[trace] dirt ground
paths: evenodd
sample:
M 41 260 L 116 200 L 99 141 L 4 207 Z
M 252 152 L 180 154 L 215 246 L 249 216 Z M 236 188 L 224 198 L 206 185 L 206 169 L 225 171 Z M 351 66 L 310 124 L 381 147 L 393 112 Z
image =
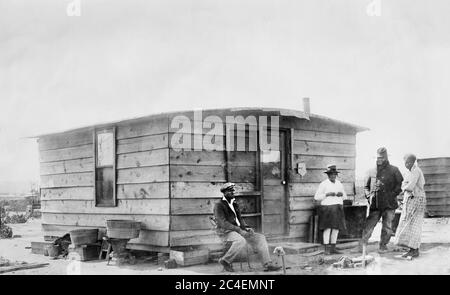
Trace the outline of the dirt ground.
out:
M 385 254 L 378 254 L 376 250 L 380 232 L 380 223 L 376 228 L 371 240 L 372 244 L 368 248 L 368 255 L 374 256 L 374 261 L 365 268 L 339 269 L 333 268 L 330 261 L 323 263 L 323 255 L 308 256 L 296 255 L 285 255 L 285 261 L 288 275 L 362 275 L 367 274 L 376 275 L 380 274 L 391 275 L 401 274 L 408 275 L 417 275 L 450 274 L 450 218 L 431 218 L 425 219 L 420 257 L 411 261 L 396 258 L 401 252 L 392 251 Z M 139 262 L 135 265 L 123 265 L 119 266 L 114 264 L 106 265 L 106 261 L 97 261 L 79 262 L 71 260 L 59 259 L 55 260 L 46 256 L 31 253 L 30 245 L 32 241 L 42 240 L 39 219 L 33 219 L 24 224 L 12 224 L 14 235 L 20 236 L 10 239 L 0 239 L 0 256 L 11 261 L 24 261 L 30 263 L 36 262 L 41 263 L 49 263 L 49 265 L 41 268 L 4 273 L 5 275 L 40 274 L 64 275 L 69 274 L 96 275 L 98 274 L 107 275 L 212 275 L 227 274 L 231 275 L 278 274 L 283 275 L 283 271 L 267 273 L 262 272 L 262 266 L 257 262 L 253 261 L 250 265 L 254 268 L 250 270 L 245 262 L 241 271 L 240 263 L 234 263 L 235 273 L 224 273 L 221 266 L 215 263 L 172 269 L 167 269 L 153 262 Z M 344 255 L 351 258 L 361 255 L 350 252 L 348 248 L 343 254 L 330 257 L 337 259 Z M 281 266 L 281 258 L 273 256 L 274 261 Z M 392 250 L 394 245 L 389 245 Z

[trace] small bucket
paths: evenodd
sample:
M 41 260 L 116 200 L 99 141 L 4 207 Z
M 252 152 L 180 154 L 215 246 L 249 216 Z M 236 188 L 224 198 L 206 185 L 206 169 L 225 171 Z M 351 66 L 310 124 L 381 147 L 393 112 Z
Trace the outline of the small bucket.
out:
M 55 258 L 56 257 L 60 254 L 60 249 L 59 245 L 48 245 L 46 249 L 49 257 Z

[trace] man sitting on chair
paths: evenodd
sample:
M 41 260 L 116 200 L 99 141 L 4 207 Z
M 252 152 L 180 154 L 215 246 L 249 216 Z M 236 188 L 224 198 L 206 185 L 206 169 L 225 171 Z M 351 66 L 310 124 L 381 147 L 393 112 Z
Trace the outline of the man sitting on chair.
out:
M 217 224 L 218 230 L 225 240 L 232 243 L 229 249 L 222 258 L 219 259 L 219 263 L 223 266 L 226 271 L 233 272 L 232 263 L 245 247 L 247 247 L 247 243 L 251 245 L 259 254 L 265 271 L 278 271 L 281 267 L 274 265 L 271 260 L 267 243 L 265 236 L 263 234 L 255 233 L 253 229 L 247 226 L 244 220 L 243 220 L 234 196 L 235 190 L 235 184 L 228 182 L 223 185 L 220 190 L 223 194 L 222 199 L 215 204 L 214 210 L 214 214 Z

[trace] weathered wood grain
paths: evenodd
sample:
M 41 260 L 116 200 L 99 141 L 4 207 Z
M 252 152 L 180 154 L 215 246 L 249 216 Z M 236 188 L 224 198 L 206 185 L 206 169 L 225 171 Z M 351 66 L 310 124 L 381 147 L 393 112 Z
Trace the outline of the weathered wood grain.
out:
M 40 151 L 40 162 L 53 162 L 58 161 L 78 159 L 85 158 L 91 158 L 94 156 L 93 151 L 93 144 L 83 145 L 79 146 L 66 148 L 50 150 Z
M 171 224 L 170 229 L 175 231 L 190 230 L 201 230 L 212 229 L 213 227 L 211 223 L 209 218 L 212 214 L 206 215 L 171 215 Z
M 319 131 L 297 130 L 294 129 L 294 134 L 293 136 L 295 140 L 303 140 L 312 141 L 333 143 L 337 143 L 356 144 L 356 135 L 352 134 L 344 134 L 328 132 Z
M 154 119 L 150 119 L 140 122 L 125 124 L 121 125 L 117 127 L 117 139 L 131 138 L 136 137 L 151 135 L 168 133 L 168 122 L 167 118 L 156 118 Z
M 326 170 L 326 167 L 330 164 L 334 164 L 337 166 L 338 170 L 343 169 L 355 169 L 355 157 L 346 157 L 338 156 L 340 157 L 327 156 L 323 156 L 305 155 L 293 154 L 293 161 L 295 166 L 297 162 L 298 163 L 305 163 L 306 169 L 321 169 Z
M 41 188 L 41 201 L 54 200 L 95 200 L 94 187 L 68 187 L 66 188 Z
M 419 167 L 434 166 L 450 166 L 450 157 L 442 157 L 438 158 L 433 158 L 419 159 L 417 160 Z
M 171 182 L 171 198 L 218 198 L 222 196 L 220 189 L 224 182 L 213 183 L 209 182 Z M 236 183 L 236 193 L 245 192 L 251 192 L 255 191 L 254 184 L 250 183 Z
M 426 185 L 427 184 L 450 184 L 450 173 L 445 173 L 447 174 L 425 174 L 424 176 Z
M 291 197 L 289 201 L 289 211 L 306 210 L 312 210 L 315 206 L 313 197 Z
M 185 199 L 187 198 L 179 199 L 171 199 L 171 215 L 200 214 L 213 214 L 214 204 L 222 198 L 220 196 L 212 199 Z M 242 213 L 257 213 L 257 199 L 260 197 L 246 196 L 244 197 L 236 197 L 236 200 Z
M 305 224 L 309 223 L 310 218 L 313 214 L 313 211 L 311 210 L 303 210 L 299 211 L 290 211 L 289 214 L 289 224 Z
M 443 191 L 450 191 L 450 183 L 448 184 L 427 184 L 426 182 L 425 186 L 425 190 L 426 192 Z
M 170 231 L 170 247 L 183 246 L 202 245 L 207 244 L 211 244 L 220 243 L 221 241 L 217 234 L 211 230 L 189 230 L 185 231 Z
M 122 184 L 117 186 L 117 199 L 143 199 L 156 198 L 154 199 L 163 198 L 169 198 L 169 182 L 156 182 L 152 183 L 132 184 Z
M 422 172 L 425 174 L 441 174 L 450 173 L 450 166 L 444 166 L 438 165 L 440 166 L 427 166 L 421 167 Z
M 41 175 L 41 188 L 50 188 L 69 187 L 94 186 L 94 179 L 93 172 L 85 172 L 83 173 L 70 173 L 66 174 L 48 175 Z
M 122 139 L 117 141 L 117 154 L 129 153 L 147 151 L 159 149 L 164 148 L 169 148 L 168 138 L 168 134 L 158 134 L 156 135 L 145 136 L 126 139 Z
M 289 227 L 289 232 L 288 237 L 293 237 L 304 238 L 308 237 L 309 233 L 309 224 L 290 224 Z
M 40 163 L 40 175 L 64 174 L 67 173 L 90 172 L 94 170 L 94 158 L 82 158 L 84 159 L 69 160 L 54 162 L 46 162 Z
M 158 149 L 156 150 L 146 151 L 140 152 L 121 154 L 117 156 L 117 169 L 130 168 L 149 167 L 153 166 L 164 165 L 169 165 L 169 149 Z
M 184 165 L 186 166 L 170 165 L 170 181 L 185 181 L 189 182 L 193 181 L 208 182 L 225 182 L 225 168 L 221 166 L 204 166 Z
M 291 183 L 319 183 L 326 179 L 327 179 L 327 174 L 323 173 L 324 169 L 307 169 L 307 174 L 302 177 L 301 175 L 297 174 L 290 174 L 291 179 L 290 180 Z M 355 180 L 354 170 L 340 170 L 341 173 L 339 173 L 338 178 L 341 182 L 346 183 L 354 182 Z
M 58 134 L 41 137 L 39 139 L 39 149 L 40 151 L 65 148 L 78 146 L 85 145 L 89 144 L 90 146 L 93 142 L 93 135 L 92 131 L 82 131 L 80 132 L 74 132 Z
M 118 200 L 118 205 L 115 207 L 95 207 L 95 200 L 49 200 L 41 201 L 41 212 L 56 213 L 71 213 L 75 212 L 81 214 L 97 213 L 98 214 L 146 214 L 169 215 L 169 199 L 135 199 L 133 200 Z
M 162 182 L 169 181 L 169 168 L 167 164 L 162 166 L 145 167 L 126 169 L 119 169 L 117 172 L 117 184 L 145 183 L 158 182 Z
M 312 155 L 331 156 L 354 157 L 356 156 L 356 152 L 355 145 L 350 144 L 328 143 L 317 142 L 300 140 L 295 140 L 293 146 L 293 154 Z
M 289 195 L 291 196 L 295 196 L 299 197 L 304 196 L 314 196 L 319 186 L 319 183 L 315 182 L 316 183 L 290 183 L 288 186 Z M 352 182 L 345 182 L 343 183 L 344 189 L 347 195 L 354 195 L 354 183 Z M 326 180 L 326 175 L 325 178 Z

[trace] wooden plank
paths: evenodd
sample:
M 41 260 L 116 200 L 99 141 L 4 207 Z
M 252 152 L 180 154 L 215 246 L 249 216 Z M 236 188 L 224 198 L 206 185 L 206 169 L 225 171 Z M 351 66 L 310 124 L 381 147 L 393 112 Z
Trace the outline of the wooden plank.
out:
M 450 201 L 450 191 L 437 191 L 435 192 L 426 192 L 426 196 L 427 200 L 430 200 L 436 198 L 448 198 Z
M 221 243 L 220 239 L 214 231 L 208 230 L 190 230 L 186 231 L 170 231 L 170 247 L 183 246 L 190 246 L 197 245 L 210 244 Z
M 255 166 L 248 167 L 232 166 L 230 169 L 229 181 L 234 182 L 239 182 L 256 183 L 256 170 L 257 170 Z
M 285 208 L 283 208 L 283 203 L 280 199 L 276 200 L 267 200 L 265 198 L 263 202 L 264 206 L 264 213 L 265 215 L 272 214 L 283 214 Z
M 117 154 L 118 154 L 147 151 L 159 149 L 164 148 L 169 148 L 168 139 L 168 134 L 159 134 L 155 135 L 145 136 L 139 137 L 126 139 L 122 139 L 117 141 Z
M 298 163 L 305 163 L 306 169 L 321 169 L 325 170 L 329 164 L 334 164 L 337 166 L 338 170 L 343 169 L 348 169 L 355 170 L 355 157 L 342 157 L 324 156 L 304 155 L 294 154 L 293 157 L 295 166 L 297 162 Z
M 224 182 L 215 183 L 207 182 L 171 182 L 171 198 L 213 198 L 222 196 L 220 189 Z M 236 189 L 237 193 L 244 192 L 251 192 L 255 191 L 254 184 L 250 183 L 236 183 Z
M 427 193 L 431 192 L 446 191 L 450 191 L 450 184 L 425 184 L 425 190 Z
M 431 174 L 441 174 L 450 173 L 450 166 L 423 166 L 425 167 L 420 167 L 423 173 L 428 175 Z
M 320 183 L 314 182 L 316 183 L 290 183 L 288 186 L 289 195 L 292 197 L 293 196 L 301 197 L 304 196 L 314 196 L 318 188 L 319 184 Z M 353 189 L 354 183 L 352 182 L 345 182 L 343 183 L 344 189 L 347 195 L 354 195 L 354 191 Z M 326 175 L 322 177 L 324 177 L 324 179 L 326 179 Z
M 450 184 L 450 173 L 446 173 L 448 174 L 425 174 L 424 176 L 426 185 L 427 184 Z
M 41 175 L 41 188 L 47 188 L 70 187 L 93 186 L 94 180 L 93 172 L 84 172 L 82 173 L 70 173 L 66 174 L 48 175 Z
M 178 265 L 185 266 L 195 265 L 202 264 L 208 262 L 209 256 L 209 251 L 206 249 L 201 249 L 199 250 L 191 250 L 181 251 L 171 250 L 170 253 L 170 259 L 174 259 Z
M 85 158 L 93 158 L 93 144 L 86 144 L 88 145 L 58 149 L 42 151 L 40 153 L 40 162 L 50 162 L 68 160 L 78 159 Z
M 51 135 L 42 137 L 39 138 L 39 150 L 41 151 L 48 150 L 65 148 L 79 146 L 93 143 L 92 131 L 82 131 L 80 132 L 71 132 L 60 134 Z
M 289 201 L 289 211 L 306 210 L 312 210 L 315 206 L 313 197 L 291 197 Z
M 313 210 L 300 210 L 298 211 L 290 211 L 289 214 L 289 224 L 307 224 L 310 222 L 310 218 L 313 214 Z
M 208 215 L 175 215 L 171 216 L 171 221 L 170 230 L 176 231 L 187 230 L 201 230 L 212 229 L 212 225 L 209 218 L 212 214 Z
M 300 140 L 294 140 L 294 147 L 293 154 L 312 155 L 333 156 L 352 157 L 356 157 L 356 152 L 355 145 L 349 144 L 328 143 L 316 142 Z
M 307 238 L 309 233 L 309 224 L 290 224 L 289 227 L 289 233 L 288 237 L 292 237 Z
M 201 214 L 212 214 L 216 202 L 220 201 L 221 197 L 215 197 L 217 198 L 209 199 L 171 199 L 171 215 Z M 240 209 L 242 213 L 256 213 L 257 209 L 257 197 L 250 197 L 237 197 L 236 200 L 238 202 Z
M 225 165 L 225 155 L 223 151 L 194 151 L 184 150 L 178 151 L 171 149 L 170 152 L 170 163 L 177 165 L 199 165 L 206 166 L 204 165 L 220 166 Z
M 264 230 L 264 233 L 268 236 L 283 234 L 286 223 L 284 219 L 283 221 L 283 215 L 279 214 L 270 214 L 270 212 L 268 212 L 264 211 L 264 216 L 262 221 Z
M 450 166 L 450 158 L 448 157 L 442 157 L 440 158 L 435 158 L 419 159 L 417 160 L 419 167 L 424 168 L 422 167 L 431 166 Z
M 40 163 L 40 175 L 63 174 L 68 173 L 89 172 L 93 171 L 94 167 L 94 158 L 83 158 L 85 159 L 67 160 L 63 161 L 53 162 Z
M 154 214 L 169 215 L 169 199 L 132 199 L 128 200 L 118 200 L 118 207 L 95 207 L 95 200 L 63 200 L 41 201 L 41 212 L 56 213 L 82 213 L 86 214 L 90 213 L 107 214 Z
M 319 183 L 326 179 L 327 179 L 327 174 L 323 173 L 324 169 L 307 169 L 307 174 L 302 177 L 298 174 L 290 174 L 291 179 L 290 180 L 291 183 Z M 354 182 L 355 180 L 354 170 L 340 170 L 341 173 L 339 173 L 338 178 L 341 182 L 345 183 Z
M 118 175 L 117 180 L 117 184 L 145 183 L 162 182 L 169 181 L 169 168 L 167 164 L 162 166 L 144 167 L 137 168 L 123 169 L 119 169 L 117 172 Z
M 184 150 L 190 151 L 197 150 L 197 147 L 201 147 L 201 151 L 224 151 L 226 142 L 224 138 L 218 136 L 214 139 L 210 138 L 204 138 L 198 135 L 194 136 L 194 134 L 181 133 L 177 134 L 173 133 L 169 133 L 169 147 L 175 151 Z M 184 142 L 178 142 L 180 141 L 186 141 Z M 190 145 L 188 144 L 190 141 Z
M 171 165 L 170 168 L 170 181 L 185 181 L 192 182 L 190 181 L 211 182 L 225 182 L 225 171 L 224 167 L 220 166 L 199 166 L 187 165 L 183 166 Z
M 117 190 L 117 199 L 146 199 L 153 198 L 157 199 L 158 198 L 169 198 L 169 182 L 153 182 L 155 183 L 131 184 L 122 184 L 118 185 Z
M 167 118 L 156 118 L 154 119 L 150 119 L 139 122 L 135 122 L 121 125 L 117 127 L 117 139 L 121 139 L 137 137 L 151 135 L 168 133 L 168 122 Z
M 141 244 L 157 246 L 169 246 L 169 232 L 167 231 L 161 231 L 145 230 L 145 229 L 140 231 L 140 233 L 139 237 L 135 239 L 131 239 L 128 244 Z
M 285 195 L 285 191 L 284 187 L 279 185 L 275 186 L 266 186 L 268 185 L 264 186 L 264 200 L 275 200 L 279 199 Z
M 66 188 L 41 188 L 41 201 L 52 200 L 95 200 L 94 187 L 68 187 Z
M 156 150 L 146 151 L 140 152 L 121 154 L 117 156 L 117 169 L 129 168 L 133 168 L 153 166 L 164 165 L 169 165 L 169 149 L 158 149 Z
M 78 226 L 83 226 L 106 227 L 106 220 L 132 220 L 140 222 L 143 229 L 152 230 L 169 231 L 170 215 L 155 215 L 133 214 L 88 214 L 66 213 L 42 213 L 42 223 L 47 224 Z
M 337 143 L 356 144 L 356 135 L 352 134 L 344 134 L 318 131 L 296 130 L 294 128 L 294 140 L 303 140 L 320 142 Z
M 316 131 L 337 133 L 346 134 L 355 134 L 356 132 L 355 128 L 347 124 L 332 119 L 326 118 L 320 118 L 315 115 L 310 115 L 310 120 L 307 120 L 289 117 L 280 117 L 280 126 L 283 126 L 300 130 L 305 130 Z

